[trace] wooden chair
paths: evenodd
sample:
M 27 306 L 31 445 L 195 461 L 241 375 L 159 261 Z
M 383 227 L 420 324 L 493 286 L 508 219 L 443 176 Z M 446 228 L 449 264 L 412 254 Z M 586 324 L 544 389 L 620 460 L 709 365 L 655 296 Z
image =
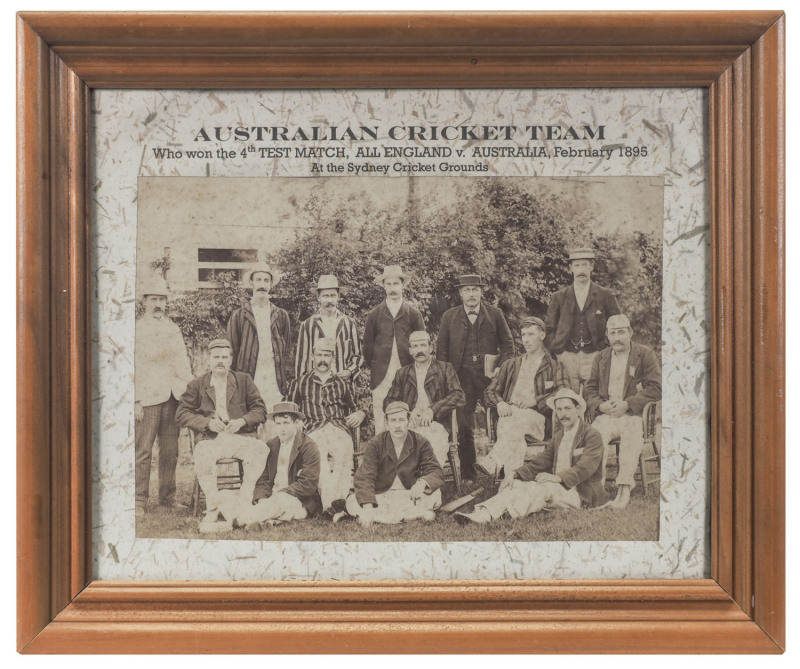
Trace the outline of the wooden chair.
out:
M 217 460 L 218 473 L 217 480 L 218 489 L 238 490 L 241 486 L 243 481 L 243 464 L 241 460 L 233 458 L 224 458 Z M 205 495 L 200 487 L 198 479 L 195 474 L 194 479 L 191 506 L 192 512 L 194 516 L 198 516 L 205 506 Z M 189 441 L 192 454 L 194 453 L 195 441 L 195 433 L 189 429 Z
M 643 491 L 646 494 L 649 485 L 660 482 L 660 458 L 662 423 L 662 402 L 659 400 L 645 405 L 642 415 L 643 437 L 643 447 L 639 457 L 639 462 L 635 478 L 641 482 Z M 605 466 L 618 464 L 619 439 L 615 439 L 608 444 L 612 447 L 611 453 L 604 454 L 604 483 L 605 481 Z M 652 472 L 651 464 L 655 465 L 656 473 Z

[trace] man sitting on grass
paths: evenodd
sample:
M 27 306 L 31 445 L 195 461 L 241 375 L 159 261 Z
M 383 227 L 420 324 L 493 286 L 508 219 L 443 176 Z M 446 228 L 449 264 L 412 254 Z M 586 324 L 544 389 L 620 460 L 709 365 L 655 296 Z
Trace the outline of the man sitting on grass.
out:
M 565 508 L 580 509 L 582 504 L 588 507 L 595 507 L 605 503 L 606 497 L 602 484 L 603 442 L 599 432 L 582 420 L 586 407 L 584 399 L 569 388 L 562 388 L 547 401 L 553 411 L 558 425 L 558 429 L 544 451 L 531 462 L 503 479 L 497 495 L 477 505 L 471 514 L 456 513 L 453 518 L 461 524 L 486 523 L 501 517 L 506 513 L 512 518 L 520 518 L 544 509 Z
M 434 510 L 441 505 L 441 487 L 444 482 L 444 473 L 437 460 L 429 441 L 415 432 L 409 430 L 409 406 L 403 402 L 393 402 L 386 406 L 385 415 L 388 431 L 380 433 L 371 439 L 366 445 L 362 462 L 354 478 L 354 494 L 348 497 L 346 503 L 347 513 L 358 518 L 361 525 L 370 526 L 373 522 L 386 523 L 398 523 L 404 520 L 421 519 L 429 521 L 435 518 Z
M 245 526 L 247 530 L 259 529 L 261 523 L 268 522 L 275 523 L 308 518 L 320 508 L 318 488 L 320 468 L 320 456 L 318 447 L 303 431 L 304 416 L 294 402 L 280 402 L 275 404 L 267 419 L 275 422 L 277 437 L 267 442 L 270 451 L 263 473 L 256 483 L 252 505 L 241 509 L 236 515 L 235 524 Z

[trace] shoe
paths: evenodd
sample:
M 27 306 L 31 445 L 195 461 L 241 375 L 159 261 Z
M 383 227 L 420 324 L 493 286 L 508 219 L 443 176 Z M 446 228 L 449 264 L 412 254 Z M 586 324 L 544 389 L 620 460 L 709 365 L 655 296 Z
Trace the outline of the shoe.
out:
M 323 513 L 330 518 L 332 518 L 338 514 L 346 511 L 346 503 L 344 499 L 340 498 L 332 501 L 330 506 Z
M 482 457 L 475 463 L 474 468 L 480 474 L 487 476 L 494 476 L 497 472 L 497 466 L 490 456 Z
M 188 506 L 176 501 L 174 499 L 166 502 L 161 502 L 160 505 L 163 508 L 172 510 L 177 511 L 186 511 L 190 508 Z
M 452 515 L 454 519 L 460 526 L 465 526 L 469 525 L 473 523 L 473 519 L 472 519 L 470 514 L 461 513 L 457 512 Z
M 433 510 L 429 510 L 424 512 L 419 516 L 419 520 L 421 520 L 424 522 L 432 522 L 436 520 L 436 515 Z
M 216 522 L 219 520 L 220 512 L 216 509 L 206 510 L 203 519 L 204 523 Z
M 470 514 L 462 513 L 454 513 L 454 518 L 458 524 L 465 526 L 472 523 L 483 524 L 490 522 L 491 519 L 488 515 L 488 513 L 485 509 L 481 511 L 476 511 Z

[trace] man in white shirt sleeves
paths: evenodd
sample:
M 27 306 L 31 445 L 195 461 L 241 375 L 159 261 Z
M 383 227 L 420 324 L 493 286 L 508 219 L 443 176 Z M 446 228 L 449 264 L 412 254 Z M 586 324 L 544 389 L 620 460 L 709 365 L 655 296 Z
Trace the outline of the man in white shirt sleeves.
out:
M 166 507 L 182 506 L 175 501 L 178 449 L 178 428 L 175 417 L 178 400 L 192 377 L 190 364 L 183 337 L 177 325 L 166 316 L 166 308 L 169 291 L 165 280 L 153 275 L 145 281 L 141 291 L 145 312 L 135 325 L 135 411 L 135 493 L 137 514 L 145 513 L 148 508 L 152 452 L 156 436 L 159 444 L 158 472 L 159 490 L 159 504 Z

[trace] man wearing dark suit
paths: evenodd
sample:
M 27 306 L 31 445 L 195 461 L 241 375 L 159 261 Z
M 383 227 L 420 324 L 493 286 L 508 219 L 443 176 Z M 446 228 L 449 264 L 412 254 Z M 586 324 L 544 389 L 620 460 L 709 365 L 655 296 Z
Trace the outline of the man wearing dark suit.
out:
M 320 454 L 317 445 L 303 433 L 303 421 L 305 417 L 294 402 L 281 402 L 275 404 L 267 419 L 275 421 L 277 436 L 268 442 L 269 454 L 265 468 L 256 484 L 253 497 L 253 505 L 242 510 L 235 520 L 248 529 L 255 529 L 266 521 L 281 522 L 304 519 L 314 514 L 321 506 L 318 490 L 320 467 Z
M 569 266 L 574 278 L 573 284 L 559 290 L 552 296 L 545 319 L 546 329 L 545 345 L 563 365 L 573 391 L 580 393 L 581 383 L 587 383 L 595 355 L 609 344 L 606 339 L 606 319 L 621 312 L 616 298 L 611 291 L 598 285 L 590 280 L 595 254 L 591 248 L 576 248 L 569 251 Z
M 430 521 L 435 519 L 434 511 L 441 503 L 441 487 L 444 482 L 444 473 L 437 461 L 430 444 L 425 438 L 409 430 L 409 406 L 402 402 L 393 402 L 387 406 L 386 413 L 387 430 L 373 437 L 366 445 L 362 462 L 354 478 L 354 493 L 346 501 L 347 513 L 358 518 L 361 525 L 370 526 L 373 522 L 388 523 L 398 523 L 404 520 L 420 519 Z
M 537 455 L 534 460 L 503 479 L 497 495 L 477 505 L 471 514 L 454 514 L 455 520 L 461 524 L 490 522 L 507 513 L 513 518 L 519 518 L 546 509 L 565 508 L 580 509 L 582 505 L 592 508 L 602 505 L 607 500 L 602 484 L 602 463 L 604 446 L 599 432 L 581 419 L 587 407 L 582 397 L 568 388 L 562 388 L 548 400 L 559 426 L 543 453 Z
M 267 457 L 267 445 L 257 438 L 257 428 L 267 420 L 266 407 L 249 373 L 229 371 L 232 360 L 230 343 L 224 339 L 214 339 L 208 345 L 211 371 L 192 380 L 181 397 L 176 413 L 178 426 L 190 428 L 195 434 L 194 460 L 197 479 L 206 498 L 207 512 L 200 526 L 200 532 L 228 530 L 238 507 L 251 505 L 256 482 L 263 471 Z M 223 458 L 235 458 L 242 461 L 243 479 L 240 490 L 234 494 L 230 491 L 219 491 L 217 485 L 217 461 Z M 225 527 L 218 524 L 220 514 L 225 517 Z
M 486 377 L 485 360 L 487 355 L 494 356 L 499 355 L 498 365 L 514 357 L 514 345 L 509 327 L 501 310 L 482 301 L 484 283 L 480 275 L 464 275 L 459 278 L 459 290 L 463 305 L 448 310 L 443 315 L 437 341 L 437 360 L 452 364 L 457 374 L 467 402 L 458 410 L 459 452 L 462 479 L 469 480 L 474 479 L 476 454 L 473 431 L 476 406 L 490 382 L 490 377 Z
M 585 388 L 586 401 L 593 413 L 598 414 L 591 424 L 601 433 L 606 449 L 611 440 L 619 437 L 619 467 L 616 481 L 618 488 L 616 499 L 609 504 L 613 508 L 624 508 L 628 503 L 634 484 L 634 476 L 643 445 L 643 433 L 642 414 L 646 403 L 661 400 L 661 367 L 655 353 L 647 347 L 631 341 L 632 331 L 628 317 L 622 314 L 609 317 L 607 333 L 610 345 L 595 358 L 589 380 Z

